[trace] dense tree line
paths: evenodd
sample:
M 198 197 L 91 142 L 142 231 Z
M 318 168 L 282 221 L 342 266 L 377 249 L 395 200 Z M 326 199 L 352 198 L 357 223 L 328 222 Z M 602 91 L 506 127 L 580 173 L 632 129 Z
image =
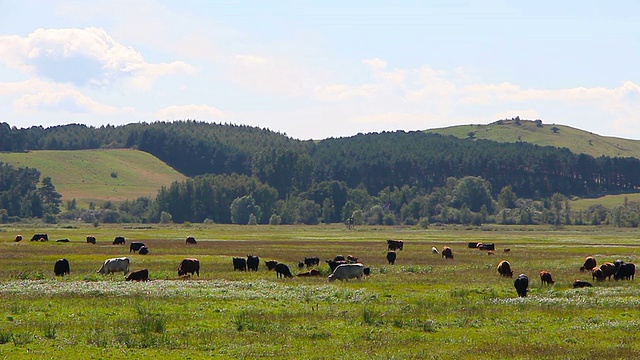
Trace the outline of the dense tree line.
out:
M 50 177 L 43 178 L 40 184 L 40 173 L 36 169 L 28 168 L 15 168 L 9 165 L 0 162 L 0 222 L 6 222 L 17 221 L 24 217 L 30 218 L 31 217 L 43 218 L 54 223 L 56 214 L 60 212 L 61 195 L 56 191 Z

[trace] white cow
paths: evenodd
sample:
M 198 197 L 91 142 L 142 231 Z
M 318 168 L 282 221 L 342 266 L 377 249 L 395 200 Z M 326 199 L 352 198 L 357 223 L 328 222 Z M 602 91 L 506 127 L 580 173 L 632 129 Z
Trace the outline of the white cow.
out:
M 129 266 L 130 260 L 126 256 L 121 258 L 113 258 L 105 260 L 102 267 L 96 272 L 102 274 L 107 274 L 115 272 L 119 272 L 121 271 L 126 275 L 129 271 Z
M 432 251 L 433 254 L 439 254 L 439 252 L 437 248 L 436 247 L 432 247 L 431 251 Z
M 354 264 L 342 264 L 335 268 L 332 274 L 328 276 L 328 281 L 333 281 L 337 279 L 343 281 L 341 280 L 346 280 L 354 278 L 362 279 L 365 275 L 364 274 L 364 265 L 360 263 L 356 263 Z

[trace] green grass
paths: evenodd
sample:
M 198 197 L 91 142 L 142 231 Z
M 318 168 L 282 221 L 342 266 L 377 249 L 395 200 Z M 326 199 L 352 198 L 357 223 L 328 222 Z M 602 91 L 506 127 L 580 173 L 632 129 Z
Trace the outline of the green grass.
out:
M 640 354 L 640 287 L 634 281 L 594 283 L 594 288 L 572 289 L 571 282 L 577 278 L 591 281 L 590 274 L 578 272 L 585 256 L 594 255 L 599 263 L 621 259 L 634 262 L 640 249 L 635 230 L 592 227 L 492 227 L 474 228 L 452 227 L 424 230 L 408 227 L 358 227 L 351 231 L 342 226 L 235 226 L 194 224 L 189 227 L 155 226 L 144 228 L 105 227 L 49 228 L 0 227 L 0 356 L 8 358 L 105 358 L 118 356 L 148 358 L 286 358 L 321 359 L 348 353 L 351 359 L 389 358 L 414 359 L 533 359 L 547 358 L 580 359 L 591 357 L 639 358 Z M 297 273 L 297 263 L 305 256 L 318 255 L 323 261 L 338 254 L 354 254 L 373 270 L 366 280 L 328 283 L 326 277 L 279 279 L 264 267 L 264 261 L 274 259 L 288 264 Z M 105 258 L 129 255 L 132 269 L 148 268 L 152 281 L 137 283 L 125 282 L 122 275 L 98 276 L 95 272 Z M 517 298 L 512 279 L 499 277 L 495 266 L 502 259 L 510 261 L 515 274 L 526 273 L 531 278 L 528 298 Z M 202 275 L 185 280 L 177 277 L 177 265 L 183 257 L 199 257 Z M 129 254 L 128 247 L 109 245 L 115 234 L 146 243 L 151 251 L 149 255 Z M 258 272 L 233 272 L 232 256 L 260 255 L 261 264 Z M 386 264 L 386 239 L 404 239 L 406 249 L 399 251 L 396 266 Z M 71 275 L 63 278 L 53 276 L 53 262 L 63 256 L 71 262 Z M 34 232 L 47 232 L 52 239 L 64 237 L 71 239 L 69 244 L 27 241 Z M 497 249 L 495 256 L 467 247 L 468 241 L 495 242 Z M 430 252 L 431 246 L 451 246 L 455 259 L 447 260 Z M 541 285 L 537 273 L 543 269 L 551 272 L 556 282 L 553 286 Z M 96 245 L 86 244 L 83 237 L 91 233 L 99 239 Z M 183 241 L 189 235 L 195 236 L 199 244 L 188 247 Z M 28 238 L 19 243 L 12 242 L 18 232 Z M 319 269 L 328 275 L 328 266 L 322 261 Z
M 141 151 L 125 149 L 112 150 L 43 151 L 33 151 L 21 153 L 0 153 L 0 161 L 18 167 L 27 167 L 39 169 L 42 178 L 46 176 L 51 177 L 56 189 L 62 196 L 63 201 L 76 199 L 79 206 L 85 207 L 92 201 L 97 204 L 107 201 L 120 201 L 128 199 L 134 199 L 141 196 L 155 196 L 162 185 L 167 186 L 174 181 L 181 181 L 187 178 L 152 155 Z M 111 177 L 113 172 L 118 177 Z

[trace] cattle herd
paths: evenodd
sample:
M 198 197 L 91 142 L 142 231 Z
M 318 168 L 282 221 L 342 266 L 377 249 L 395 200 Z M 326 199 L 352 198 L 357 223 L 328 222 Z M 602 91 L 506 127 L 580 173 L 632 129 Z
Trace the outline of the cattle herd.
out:
M 633 263 L 617 260 L 612 263 L 606 262 L 598 266 L 595 257 L 589 256 L 584 259 L 584 264 L 579 268 L 580 272 L 591 271 L 592 280 L 602 281 L 607 279 L 622 280 L 633 280 L 635 275 L 635 267 Z M 337 255 L 332 259 L 324 260 L 329 266 L 331 273 L 328 277 L 329 281 L 339 280 L 362 279 L 370 274 L 370 268 L 365 266 L 354 255 Z M 125 275 L 127 281 L 149 281 L 149 273 L 147 268 L 129 272 L 130 259 L 126 257 L 106 259 L 97 272 L 104 275 L 121 272 Z M 232 257 L 233 271 L 258 271 L 260 262 L 259 256 L 247 255 L 247 257 Z M 306 257 L 298 263 L 299 270 L 307 267 L 307 271 L 298 273 L 298 277 L 310 277 L 321 276 L 321 272 L 317 268 L 320 264 L 320 258 L 316 256 Z M 193 275 L 200 276 L 200 261 L 195 258 L 185 258 L 180 263 L 177 270 L 179 277 L 189 277 Z M 288 265 L 274 260 L 265 261 L 265 265 L 268 270 L 275 270 L 277 278 L 292 278 L 293 275 Z M 387 243 L 386 261 L 391 265 L 395 264 L 397 257 L 397 251 L 403 250 L 404 244 L 402 240 L 390 240 Z M 519 297 L 527 297 L 529 279 L 526 274 L 520 274 L 515 279 L 514 286 Z M 70 265 L 68 259 L 58 259 L 54 265 L 54 272 L 56 276 L 63 276 L 70 273 Z M 503 260 L 497 264 L 497 271 L 500 276 L 512 278 L 514 274 L 509 261 Z M 495 245 L 491 243 L 468 242 L 468 247 L 485 251 L 490 255 L 495 255 Z M 137 241 L 132 241 L 128 251 L 145 255 L 149 253 L 149 249 L 144 243 Z M 431 250 L 432 254 L 439 254 L 447 260 L 454 258 L 452 249 L 445 245 L 440 252 L 435 246 Z M 550 272 L 542 269 L 539 274 L 542 285 L 551 285 L 555 283 Z M 593 285 L 587 281 L 576 279 L 572 284 L 573 288 L 591 287 Z M 48 234 L 34 234 L 30 241 L 49 241 Z M 112 245 L 123 245 L 127 242 L 124 237 L 118 236 L 113 240 Z M 190 235 L 184 242 L 188 245 L 197 245 L 197 240 Z M 96 244 L 96 236 L 86 236 L 86 243 Z M 17 235 L 14 240 L 18 242 L 22 240 L 22 235 Z M 69 242 L 69 239 L 60 239 L 55 242 Z M 511 249 L 505 248 L 503 252 L 508 253 Z

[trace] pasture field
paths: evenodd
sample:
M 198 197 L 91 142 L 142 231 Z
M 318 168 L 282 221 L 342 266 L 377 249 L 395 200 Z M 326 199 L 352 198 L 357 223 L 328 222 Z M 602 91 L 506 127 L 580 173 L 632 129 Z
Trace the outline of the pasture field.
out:
M 364 226 L 349 230 L 342 226 L 239 226 L 223 225 L 91 227 L 79 224 L 71 226 L 31 227 L 0 226 L 0 359 L 78 359 L 225 358 L 330 359 L 344 357 L 358 359 L 640 359 L 640 287 L 636 281 L 593 281 L 594 288 L 572 289 L 571 284 L 574 279 L 591 280 L 591 275 L 578 270 L 587 255 L 595 256 L 599 263 L 616 260 L 635 261 L 640 249 L 636 230 L 589 227 L 500 227 L 428 229 Z M 365 280 L 327 282 L 328 266 L 324 261 L 338 254 L 353 254 L 373 270 Z M 279 279 L 263 265 L 266 259 L 287 263 L 295 274 L 302 271 L 295 265 L 306 256 L 320 256 L 322 277 Z M 132 270 L 149 268 L 151 282 L 126 282 L 121 274 L 102 276 L 95 273 L 107 257 L 129 256 Z M 530 278 L 529 297 L 517 298 L 512 279 L 499 277 L 495 267 L 500 260 L 509 260 L 516 275 L 525 272 Z M 201 275 L 179 280 L 176 267 L 184 257 L 197 257 L 201 263 Z M 260 255 L 259 272 L 233 272 L 232 256 Z M 395 265 L 386 264 L 386 239 L 402 239 L 406 245 L 399 251 Z M 71 275 L 57 279 L 53 274 L 54 261 L 64 256 L 71 263 Z M 495 242 L 495 256 L 466 246 L 468 242 Z M 142 241 L 150 248 L 149 255 L 129 254 L 129 241 Z M 455 256 L 451 261 L 431 253 L 432 245 L 440 249 L 450 245 Z M 556 283 L 552 286 L 540 285 L 539 271 L 550 270 Z M 30 242 L 30 236 L 42 232 L 48 233 L 50 242 Z M 126 236 L 126 246 L 110 245 L 116 235 Z M 198 239 L 198 245 L 185 245 L 185 237 L 191 235 Z M 85 243 L 85 235 L 96 235 L 96 245 Z M 15 234 L 22 234 L 26 239 L 14 243 Z M 70 243 L 55 243 L 60 238 L 70 238 Z

